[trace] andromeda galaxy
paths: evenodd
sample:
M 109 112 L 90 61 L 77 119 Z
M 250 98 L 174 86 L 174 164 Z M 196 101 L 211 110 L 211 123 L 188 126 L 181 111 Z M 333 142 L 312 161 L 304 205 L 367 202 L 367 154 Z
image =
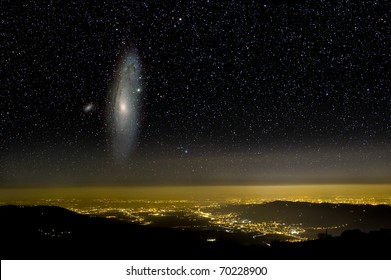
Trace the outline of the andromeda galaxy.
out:
M 129 155 L 134 147 L 138 133 L 141 86 L 141 67 L 137 52 L 128 52 L 123 56 L 118 64 L 113 85 L 109 93 L 108 114 L 109 127 L 111 138 L 111 150 L 113 154 L 114 160 L 120 162 L 125 160 Z

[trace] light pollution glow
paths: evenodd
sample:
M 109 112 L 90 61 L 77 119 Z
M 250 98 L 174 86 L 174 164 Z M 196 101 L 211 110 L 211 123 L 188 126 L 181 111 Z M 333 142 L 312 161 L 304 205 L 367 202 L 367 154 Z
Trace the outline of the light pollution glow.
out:
M 179 187 L 181 186 L 169 187 L 160 186 L 152 187 L 122 187 L 118 186 L 96 187 L 78 187 L 26 188 L 6 188 L 0 189 L 0 204 L 7 204 L 11 203 L 22 204 L 32 203 L 40 204 L 40 201 L 53 200 L 58 200 L 59 206 L 61 206 L 61 200 L 78 199 L 85 201 L 91 201 L 97 199 L 150 200 L 148 201 L 161 200 L 187 200 L 210 201 L 237 201 L 243 203 L 253 203 L 279 200 L 319 202 L 363 204 L 386 204 L 391 205 L 391 184 L 339 184 L 329 185 L 321 184 L 313 185 L 310 184 L 306 185 L 283 185 L 261 186 L 193 186 Z

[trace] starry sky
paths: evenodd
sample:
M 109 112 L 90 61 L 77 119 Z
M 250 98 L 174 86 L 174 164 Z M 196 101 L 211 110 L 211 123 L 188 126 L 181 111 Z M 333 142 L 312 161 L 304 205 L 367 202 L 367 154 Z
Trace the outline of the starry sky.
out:
M 391 182 L 391 51 L 391 2 L 384 0 L 238 1 L 191 0 L 185 1 L 146 1 L 4 1 L 1 10 L 1 24 L 0 159 L 0 185 L 161 184 L 256 184 L 314 182 Z M 136 50 L 141 67 L 142 83 L 135 145 L 125 161 L 117 163 L 110 152 L 112 143 L 107 115 L 111 89 L 121 57 L 128 49 Z

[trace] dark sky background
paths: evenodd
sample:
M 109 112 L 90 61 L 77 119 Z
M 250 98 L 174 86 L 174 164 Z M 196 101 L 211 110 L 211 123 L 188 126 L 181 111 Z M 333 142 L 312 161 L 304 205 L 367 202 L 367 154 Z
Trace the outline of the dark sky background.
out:
M 252 184 L 322 182 L 391 182 L 391 51 L 391 4 L 388 0 L 238 1 L 54 1 L 2 1 L 1 22 L 0 185 L 137 184 Z M 108 95 L 121 54 L 131 48 L 137 50 L 142 65 L 143 85 L 137 144 L 129 158 L 120 164 L 114 161 L 110 152 L 111 143 L 107 117 Z

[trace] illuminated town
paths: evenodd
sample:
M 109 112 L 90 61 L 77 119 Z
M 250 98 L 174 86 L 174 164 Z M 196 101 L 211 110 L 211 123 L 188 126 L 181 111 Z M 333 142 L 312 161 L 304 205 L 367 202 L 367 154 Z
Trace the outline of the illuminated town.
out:
M 289 206 L 284 202 L 295 203 L 308 203 L 316 205 L 330 203 L 334 210 L 341 205 L 391 205 L 391 197 L 361 196 L 354 197 L 350 196 L 319 197 L 304 195 L 281 197 L 280 199 L 245 197 L 182 199 L 148 199 L 90 198 L 64 198 L 38 199 L 33 202 L 22 200 L 7 201 L 7 204 L 46 205 L 59 206 L 81 214 L 120 220 L 126 222 L 153 227 L 167 227 L 185 230 L 196 230 L 213 231 L 244 235 L 255 244 L 269 245 L 269 241 L 277 238 L 292 242 L 318 238 L 319 234 L 330 232 L 339 234 L 349 228 L 350 224 L 338 222 L 325 224 L 320 220 L 315 224 L 311 224 L 299 222 L 287 222 L 283 216 L 272 218 L 256 218 L 243 211 L 244 207 L 258 206 L 277 201 L 281 202 L 283 206 Z M 46 235 L 69 234 L 66 232 L 45 232 Z M 297 220 L 300 221 L 302 213 L 297 213 Z M 216 241 L 216 237 L 210 237 L 207 241 Z

